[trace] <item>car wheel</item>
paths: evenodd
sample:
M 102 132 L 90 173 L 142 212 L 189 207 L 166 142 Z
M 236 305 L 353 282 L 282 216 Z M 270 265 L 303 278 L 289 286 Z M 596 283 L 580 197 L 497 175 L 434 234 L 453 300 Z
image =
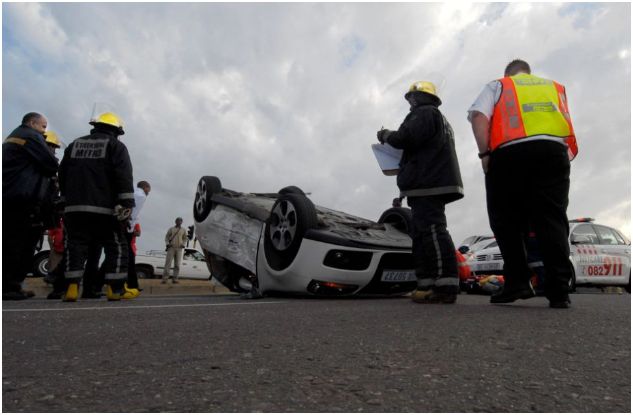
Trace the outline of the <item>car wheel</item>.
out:
M 203 176 L 198 183 L 194 202 L 193 211 L 194 217 L 196 221 L 201 222 L 206 219 L 206 218 L 214 206 L 212 199 L 213 195 L 222 191 L 221 181 L 216 176 Z
M 50 251 L 41 251 L 34 256 L 33 263 L 33 276 L 38 278 L 42 278 L 48 275 L 48 263 Z
M 407 208 L 399 207 L 393 207 L 383 212 L 378 221 L 379 224 L 383 224 L 387 223 L 393 226 L 400 231 L 410 235 L 413 229 L 413 220 L 412 213 L 411 209 Z
M 138 279 L 150 279 L 154 278 L 154 274 L 153 270 L 149 267 L 145 266 L 135 266 L 135 268 L 136 274 Z
M 568 284 L 568 292 L 571 293 L 575 293 L 576 291 L 576 279 L 575 270 L 572 264 L 572 274 Z
M 292 186 L 287 186 L 283 188 L 278 191 L 279 194 L 288 194 L 290 193 L 295 194 L 299 194 L 305 196 L 306 196 L 302 189 L 296 186 L 290 185 Z
M 265 227 L 264 250 L 268 264 L 275 270 L 282 270 L 288 267 L 295 259 L 306 231 L 317 226 L 317 217 L 315 205 L 304 195 L 293 193 L 281 194 L 273 206 Z

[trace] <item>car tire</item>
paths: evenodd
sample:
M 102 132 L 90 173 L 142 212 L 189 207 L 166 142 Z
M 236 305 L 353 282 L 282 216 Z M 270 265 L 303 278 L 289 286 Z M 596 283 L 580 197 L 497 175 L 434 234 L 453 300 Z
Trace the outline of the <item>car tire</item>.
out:
M 155 278 L 153 270 L 151 267 L 142 265 L 140 266 L 136 265 L 135 268 L 136 274 L 138 279 L 151 279 Z
M 575 270 L 573 267 L 573 263 L 572 265 L 572 273 L 568 286 L 569 287 L 568 290 L 569 293 L 575 293 L 576 291 L 576 277 Z
M 264 251 L 267 262 L 272 269 L 279 271 L 286 269 L 294 260 L 299 250 L 303 237 L 308 230 L 317 227 L 317 217 L 315 205 L 306 196 L 295 193 L 286 193 L 280 195 L 271 210 L 270 216 L 266 222 L 264 241 Z
M 49 249 L 45 251 L 41 251 L 33 257 L 33 276 L 39 278 L 43 278 L 48 275 L 48 262 L 50 253 Z
M 213 195 L 222 192 L 222 185 L 220 179 L 214 176 L 203 176 L 199 181 L 197 186 L 193 209 L 194 219 L 199 222 L 204 221 L 214 207 L 214 204 L 212 200 Z
M 305 196 L 306 196 L 305 192 L 300 188 L 296 186 L 292 185 L 291 186 L 287 186 L 283 188 L 278 191 L 278 194 L 299 194 Z
M 413 220 L 412 213 L 411 209 L 407 208 L 399 207 L 392 207 L 383 212 L 378 221 L 379 224 L 383 224 L 387 223 L 393 226 L 400 231 L 410 235 L 413 229 Z

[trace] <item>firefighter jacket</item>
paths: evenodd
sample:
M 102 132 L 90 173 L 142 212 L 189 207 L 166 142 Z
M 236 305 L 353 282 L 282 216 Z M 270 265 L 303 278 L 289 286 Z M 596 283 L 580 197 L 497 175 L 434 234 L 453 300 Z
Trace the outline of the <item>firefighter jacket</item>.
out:
M 451 126 L 438 108 L 441 103 L 438 97 L 419 92 L 416 98 L 416 105 L 411 107 L 410 112 L 397 131 L 390 133 L 385 140 L 390 145 L 403 151 L 397 183 L 403 197 L 439 196 L 447 203 L 463 198 L 463 186 L 458 162 L 455 150 L 454 134 Z
M 80 137 L 73 141 L 66 149 L 60 165 L 59 174 L 60 189 L 62 197 L 65 201 L 65 213 L 78 212 L 84 212 L 110 215 L 114 214 L 114 206 L 119 205 L 128 208 L 134 207 L 134 193 L 132 167 L 127 148 L 112 131 L 95 127 L 89 136 Z
M 35 130 L 27 126 L 22 125 L 14 130 L 3 143 L 2 147 L 3 159 L 2 164 L 3 204 L 12 205 L 31 210 L 39 207 L 46 198 L 50 197 L 49 192 L 51 185 L 51 178 L 55 176 L 58 168 L 58 163 L 54 155 L 47 146 L 43 136 Z

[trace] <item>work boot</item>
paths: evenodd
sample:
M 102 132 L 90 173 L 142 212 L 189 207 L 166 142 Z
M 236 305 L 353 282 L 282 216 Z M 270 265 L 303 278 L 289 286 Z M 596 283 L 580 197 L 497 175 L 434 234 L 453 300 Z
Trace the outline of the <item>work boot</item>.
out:
M 67 288 L 65 295 L 64 295 L 62 300 L 65 302 L 76 302 L 78 298 L 78 283 L 70 283 Z
M 124 299 L 133 299 L 139 296 L 140 294 L 139 290 L 138 289 L 128 288 L 127 283 L 125 283 L 124 288 L 124 292 L 121 298 Z
M 123 289 L 113 289 L 112 285 L 108 284 L 107 289 L 106 296 L 108 301 L 120 301 L 122 297 L 123 293 Z
M 491 296 L 490 303 L 496 304 L 505 303 L 511 303 L 519 299 L 528 299 L 534 297 L 535 293 L 529 281 L 524 283 L 513 288 L 511 288 L 506 285 L 503 288 L 499 293 Z
M 457 295 L 454 293 L 448 293 L 436 292 L 433 290 L 421 290 L 417 289 L 412 295 L 412 300 L 417 303 L 428 304 L 452 304 L 456 302 Z

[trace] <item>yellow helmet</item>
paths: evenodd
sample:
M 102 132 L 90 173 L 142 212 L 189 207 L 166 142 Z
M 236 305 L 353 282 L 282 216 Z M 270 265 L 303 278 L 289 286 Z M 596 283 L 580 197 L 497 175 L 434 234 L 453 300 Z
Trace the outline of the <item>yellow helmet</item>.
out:
M 101 114 L 95 118 L 91 119 L 90 123 L 91 125 L 102 124 L 108 125 L 117 128 L 120 135 L 124 135 L 123 124 L 119 116 L 111 112 L 106 112 Z
M 439 98 L 435 85 L 433 83 L 426 81 L 419 81 L 414 83 L 410 86 L 409 91 L 405 94 L 405 98 L 408 98 L 409 94 L 416 91 L 427 93 Z
M 51 131 L 47 131 L 43 133 L 45 138 L 46 143 L 55 146 L 56 148 L 60 148 L 61 146 L 61 142 L 58 136 L 55 132 Z

